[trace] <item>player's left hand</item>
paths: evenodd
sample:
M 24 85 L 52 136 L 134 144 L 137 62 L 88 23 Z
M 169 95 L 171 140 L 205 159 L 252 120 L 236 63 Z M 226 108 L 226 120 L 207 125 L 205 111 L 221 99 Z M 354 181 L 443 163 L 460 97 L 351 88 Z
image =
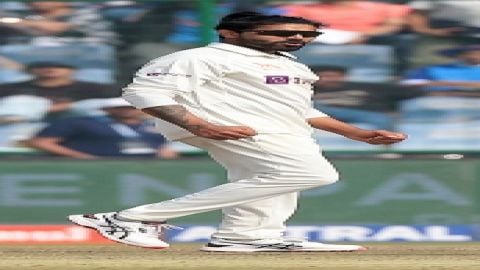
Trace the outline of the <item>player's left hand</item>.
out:
M 352 137 L 352 140 L 353 139 L 371 144 L 377 145 L 380 144 L 387 145 L 400 142 L 406 139 L 408 135 L 401 133 L 393 132 L 385 130 L 369 130 L 371 131 L 366 131 L 356 135 L 356 136 Z

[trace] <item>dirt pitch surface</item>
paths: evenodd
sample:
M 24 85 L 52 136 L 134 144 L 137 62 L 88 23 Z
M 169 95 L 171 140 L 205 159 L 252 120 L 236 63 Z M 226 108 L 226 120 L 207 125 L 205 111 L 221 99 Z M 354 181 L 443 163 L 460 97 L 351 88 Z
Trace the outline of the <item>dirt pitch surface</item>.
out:
M 163 250 L 155 250 L 132 247 L 118 244 L 108 245 L 0 245 L 0 270 L 84 270 L 107 270 L 130 269 L 135 270 L 158 269 L 162 270 L 179 269 L 185 270 L 192 269 L 210 270 L 214 269 L 251 270 L 279 269 L 292 270 L 317 269 L 332 269 L 336 270 L 351 269 L 359 270 L 386 269 L 398 270 L 403 269 L 414 270 L 425 269 L 466 270 L 480 270 L 480 242 L 472 243 L 386 243 L 364 244 L 370 249 L 366 251 L 344 253 L 334 252 L 292 252 L 276 253 L 272 252 L 256 253 L 211 253 L 197 251 L 201 244 L 174 244 L 171 248 Z

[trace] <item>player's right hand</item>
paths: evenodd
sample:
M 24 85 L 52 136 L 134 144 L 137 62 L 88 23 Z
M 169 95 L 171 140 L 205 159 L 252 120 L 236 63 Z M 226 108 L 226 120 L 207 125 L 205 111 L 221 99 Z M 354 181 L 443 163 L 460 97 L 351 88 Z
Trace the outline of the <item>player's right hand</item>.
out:
M 188 130 L 194 134 L 194 135 L 206 138 L 217 140 L 234 140 L 251 137 L 256 135 L 257 133 L 255 130 L 247 126 L 223 126 L 210 124 L 203 126 L 197 126 L 194 130 Z

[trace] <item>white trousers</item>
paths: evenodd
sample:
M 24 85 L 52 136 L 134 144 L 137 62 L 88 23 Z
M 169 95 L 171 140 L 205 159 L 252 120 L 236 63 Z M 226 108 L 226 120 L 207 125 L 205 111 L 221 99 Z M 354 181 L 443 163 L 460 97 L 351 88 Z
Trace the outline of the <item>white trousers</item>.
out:
M 212 237 L 231 239 L 261 239 L 282 237 L 285 230 L 285 222 L 295 212 L 297 205 L 297 196 L 299 191 L 313 188 L 333 183 L 338 180 L 338 174 L 336 170 L 323 156 L 319 147 L 311 137 L 288 134 L 260 134 L 251 138 L 236 140 L 219 141 L 197 137 L 186 139 L 182 142 L 207 150 L 210 156 L 227 170 L 229 182 L 215 187 L 174 199 L 157 203 L 139 206 L 121 211 L 120 216 L 128 219 L 147 221 L 163 221 L 168 219 L 221 209 L 223 213 L 222 223 Z

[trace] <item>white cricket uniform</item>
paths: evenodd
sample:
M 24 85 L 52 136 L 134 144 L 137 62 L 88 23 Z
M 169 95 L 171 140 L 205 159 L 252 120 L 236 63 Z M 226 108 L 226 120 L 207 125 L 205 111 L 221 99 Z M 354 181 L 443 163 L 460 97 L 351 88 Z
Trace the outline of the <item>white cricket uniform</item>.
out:
M 215 140 L 198 137 L 179 127 L 161 120 L 157 120 L 157 127 L 167 138 L 184 142 L 204 149 L 227 170 L 229 183 L 171 200 L 137 207 L 121 211 L 121 216 L 132 219 L 158 221 L 219 209 L 223 210 L 222 223 L 213 237 L 233 239 L 260 239 L 281 237 L 285 229 L 285 221 L 294 213 L 297 203 L 297 192 L 303 190 L 329 184 L 338 180 L 338 174 L 334 167 L 322 156 L 320 148 L 311 137 L 312 129 L 305 119 L 328 116 L 314 109 L 311 102 L 312 83 L 319 78 L 306 66 L 292 60 L 293 56 L 287 53 L 269 54 L 243 47 L 224 43 L 213 43 L 207 46 L 178 52 L 152 60 L 138 71 L 132 83 L 124 89 L 123 98 L 139 109 L 160 106 L 180 104 L 192 113 L 212 123 L 220 125 L 244 125 L 255 129 L 259 135 L 241 140 Z

